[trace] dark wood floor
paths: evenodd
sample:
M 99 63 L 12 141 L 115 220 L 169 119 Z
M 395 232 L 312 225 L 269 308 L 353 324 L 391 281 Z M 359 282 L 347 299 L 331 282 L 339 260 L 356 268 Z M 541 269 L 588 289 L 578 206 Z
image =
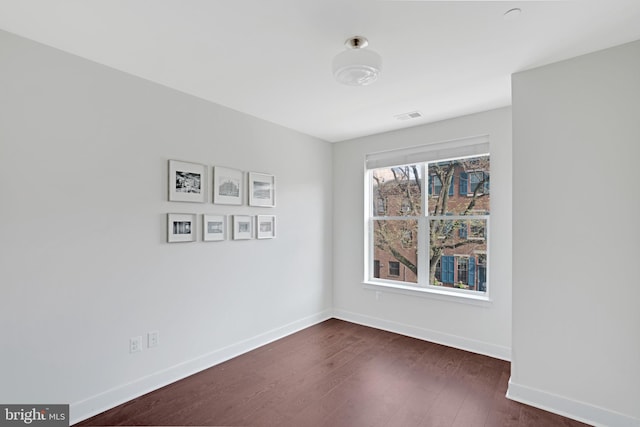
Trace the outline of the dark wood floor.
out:
M 584 426 L 584 424 L 508 400 L 505 396 L 510 369 L 508 362 L 338 320 L 331 319 L 136 399 L 76 425 L 81 426 L 128 425 L 273 426 L 329 427 L 346 426 L 465 426 Z

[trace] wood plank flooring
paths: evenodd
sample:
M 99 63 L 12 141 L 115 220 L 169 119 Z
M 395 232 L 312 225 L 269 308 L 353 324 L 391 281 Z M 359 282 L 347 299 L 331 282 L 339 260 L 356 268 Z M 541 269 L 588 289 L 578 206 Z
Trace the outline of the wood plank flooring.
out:
M 503 361 L 335 319 L 331 319 L 128 402 L 76 425 L 83 426 L 147 425 L 250 426 L 355 427 L 364 426 L 424 427 L 581 426 L 585 424 L 508 400 L 505 396 L 511 364 Z

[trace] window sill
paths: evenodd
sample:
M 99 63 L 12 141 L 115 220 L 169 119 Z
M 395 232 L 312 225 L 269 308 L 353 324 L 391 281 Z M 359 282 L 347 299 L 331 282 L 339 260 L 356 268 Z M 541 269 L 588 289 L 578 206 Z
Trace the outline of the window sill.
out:
M 433 299 L 466 304 L 480 306 L 490 306 L 493 302 L 488 296 L 482 295 L 476 295 L 466 292 L 430 287 L 429 288 L 405 285 L 389 282 L 374 282 L 364 281 L 363 288 L 367 290 L 373 290 L 379 292 L 386 292 Z

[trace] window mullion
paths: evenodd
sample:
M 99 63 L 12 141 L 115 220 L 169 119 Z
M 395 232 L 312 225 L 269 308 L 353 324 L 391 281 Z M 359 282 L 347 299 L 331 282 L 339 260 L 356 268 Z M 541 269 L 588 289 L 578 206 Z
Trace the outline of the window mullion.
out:
M 428 216 L 428 195 L 429 193 L 427 187 L 429 180 L 426 167 L 426 163 L 422 163 L 420 166 L 421 181 L 422 185 L 421 196 L 421 214 L 418 220 L 418 245 L 417 254 L 418 276 L 417 282 L 419 286 L 425 287 L 428 283 L 429 271 L 428 258 L 428 240 L 429 232 L 427 214 Z

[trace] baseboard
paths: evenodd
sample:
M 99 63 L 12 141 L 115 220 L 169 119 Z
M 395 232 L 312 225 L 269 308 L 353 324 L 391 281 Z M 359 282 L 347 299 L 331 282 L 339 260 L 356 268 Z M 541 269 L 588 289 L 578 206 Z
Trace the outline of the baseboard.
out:
M 640 427 L 640 419 L 635 418 L 599 407 L 580 402 L 550 393 L 515 383 L 510 378 L 506 398 L 531 406 L 551 412 L 586 423 L 594 426 L 611 427 Z
M 511 352 L 510 348 L 496 345 L 467 338 L 440 332 L 433 330 L 391 321 L 346 311 L 338 309 L 334 309 L 334 317 L 339 319 L 396 333 L 472 352 L 485 355 L 510 362 Z
M 129 383 L 111 389 L 70 405 L 70 424 L 72 425 L 150 392 L 233 358 L 237 356 L 333 317 L 332 310 L 326 310 L 242 341 L 199 357 L 179 364 Z

